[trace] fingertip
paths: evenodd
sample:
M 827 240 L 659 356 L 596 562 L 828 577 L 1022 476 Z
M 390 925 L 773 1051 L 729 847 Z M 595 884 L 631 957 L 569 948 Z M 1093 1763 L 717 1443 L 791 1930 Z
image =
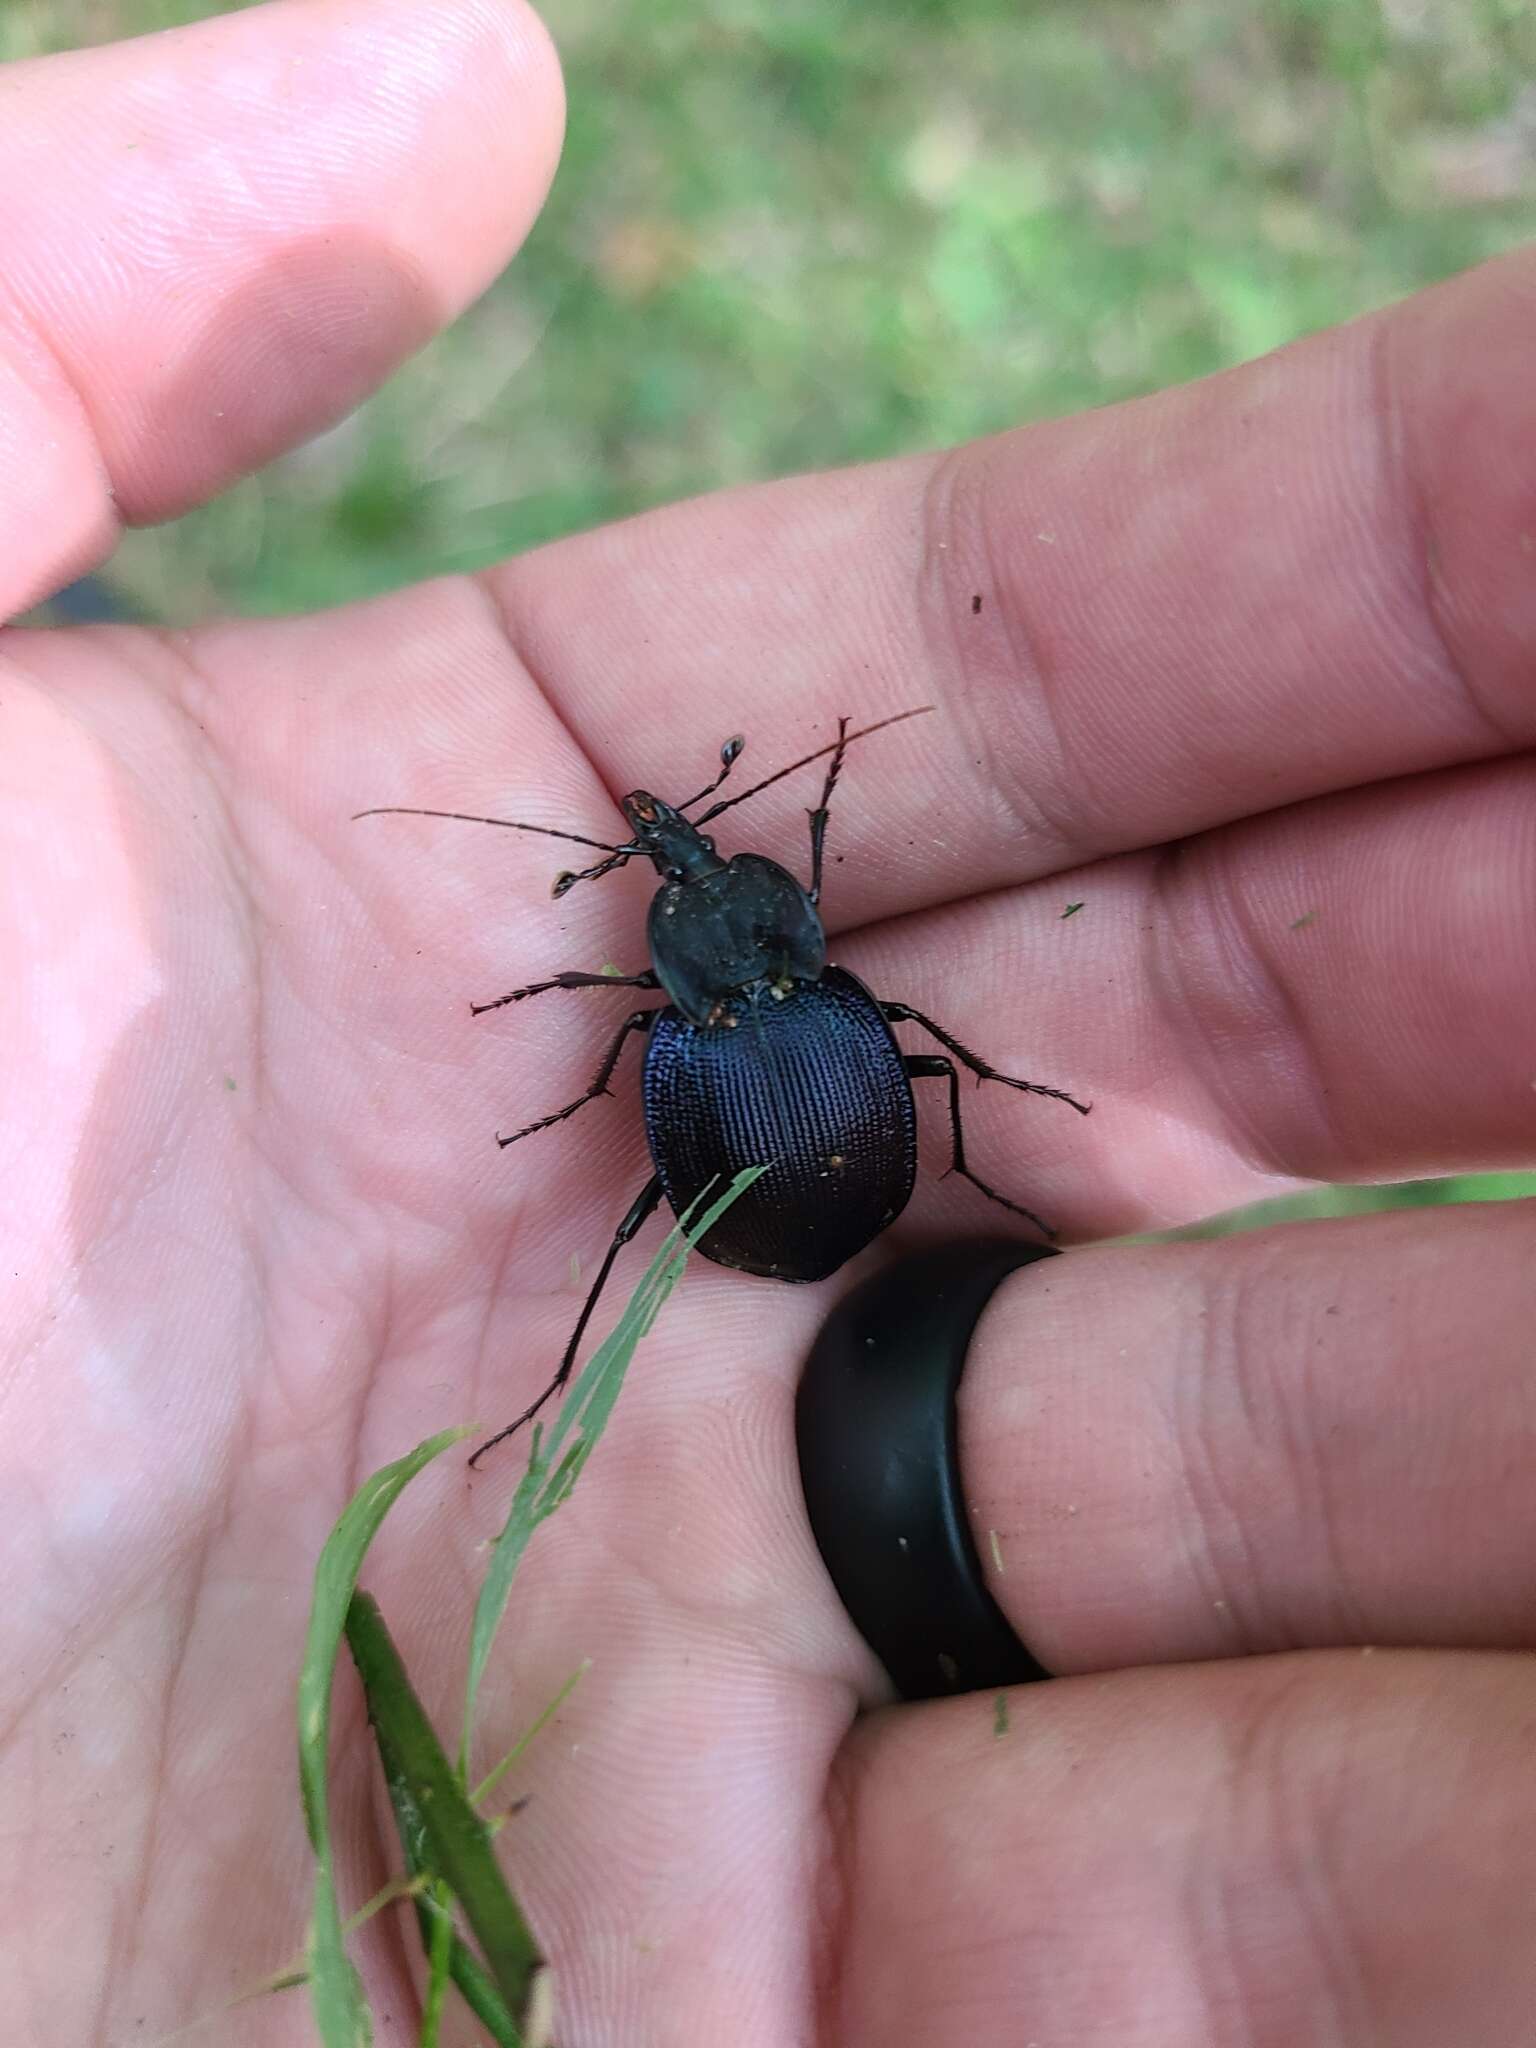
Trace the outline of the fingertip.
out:
M 458 0 L 454 7 L 428 10 L 425 34 L 417 0 L 374 0 L 393 33 L 397 22 L 403 47 L 422 68 L 419 78 L 406 71 L 405 84 L 414 92 L 440 72 L 443 89 L 421 113 L 423 169 L 446 181 L 435 193 L 425 178 L 416 192 L 406 194 L 401 226 L 421 248 L 449 253 L 456 238 L 464 261 L 451 283 L 450 313 L 461 311 L 504 268 L 537 217 L 555 175 L 564 139 L 566 104 L 562 70 L 553 38 L 539 14 L 524 0 Z M 445 189 L 454 196 L 452 232 L 444 249 Z M 456 37 L 444 36 L 444 21 L 456 15 Z
M 142 39 L 18 65 L 9 71 L 0 183 L 6 191 L 6 309 L 0 317 L 0 353 L 26 390 L 0 422 L 0 451 L 20 437 L 39 450 L 71 443 L 76 484 L 67 497 L 52 494 L 24 574 L 0 572 L 0 608 L 25 602 L 92 554 L 112 521 L 168 518 L 343 415 L 493 281 L 537 217 L 558 161 L 564 126 L 564 89 L 553 40 L 524 0 L 273 0 L 270 4 Z M 12 500 L 0 513 L 7 555 L 27 537 Z

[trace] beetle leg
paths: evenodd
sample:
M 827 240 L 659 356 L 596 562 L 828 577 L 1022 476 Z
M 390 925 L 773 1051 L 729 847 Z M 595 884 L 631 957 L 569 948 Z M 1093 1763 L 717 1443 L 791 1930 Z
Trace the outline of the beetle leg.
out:
M 538 1120 L 505 1138 L 498 1134 L 496 1142 L 503 1149 L 519 1139 L 569 1118 L 588 1102 L 608 1092 L 607 1085 L 617 1064 L 627 1038 L 631 1033 L 649 1029 L 659 1012 L 655 1010 L 639 1010 L 625 1019 L 608 1050 L 603 1062 L 588 1089 L 579 1097 L 561 1110 Z
M 633 987 L 654 989 L 661 985 L 654 971 L 648 969 L 634 975 L 589 974 L 575 971 L 563 973 L 543 983 L 526 986 L 489 1002 L 471 1005 L 471 1015 L 477 1015 L 556 989 L 570 989 L 596 987 Z
M 887 1020 L 892 1023 L 909 1021 L 921 1025 L 977 1076 L 978 1081 L 991 1080 L 1025 1092 L 1031 1092 L 1065 1102 L 1082 1114 L 1088 1114 L 1091 1106 L 1082 1104 L 1064 1090 L 1005 1075 L 988 1065 L 932 1020 L 905 1004 L 894 1002 L 881 1002 L 880 1006 Z
M 979 1178 L 966 1164 L 961 1119 L 959 1074 L 952 1061 L 939 1054 L 906 1055 L 904 1063 L 908 1077 L 912 1079 L 947 1077 L 950 1085 L 950 1107 L 953 1153 L 950 1171 L 966 1179 L 991 1200 L 1026 1219 L 1048 1239 L 1054 1240 L 1058 1233 L 1032 1210 L 1003 1196 Z
M 811 880 L 807 894 L 813 906 L 818 904 L 822 885 L 823 852 L 829 802 L 841 770 L 848 740 L 849 719 L 845 717 L 839 719 L 838 740 L 826 778 L 818 807 L 809 813 L 812 857 Z
M 556 1374 L 540 1396 L 513 1422 L 477 1448 L 468 1462 L 472 1467 L 491 1448 L 520 1429 L 553 1397 L 563 1389 L 569 1380 L 580 1343 L 619 1252 L 637 1233 L 659 1204 L 662 1193 L 662 1178 L 657 1173 L 645 1186 L 617 1228 L 579 1317 Z

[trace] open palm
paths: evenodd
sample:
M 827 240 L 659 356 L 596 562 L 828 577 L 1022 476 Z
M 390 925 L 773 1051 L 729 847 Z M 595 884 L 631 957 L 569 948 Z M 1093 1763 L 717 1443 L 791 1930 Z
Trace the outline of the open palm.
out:
M 338 615 L 170 635 L 122 629 L 0 636 L 6 1186 L 4 1409 L 6 2008 L 29 2045 L 152 2039 L 277 1969 L 299 1945 L 310 1877 L 292 1771 L 292 1685 L 315 1551 L 358 1478 L 451 1420 L 507 1421 L 546 1380 L 610 1232 L 648 1172 L 631 1086 L 504 1154 L 491 1141 L 579 1093 L 627 999 L 583 991 L 472 1018 L 469 1005 L 562 969 L 640 968 L 646 878 L 633 870 L 552 904 L 558 846 L 463 825 L 350 815 L 392 802 L 498 813 L 612 838 L 618 790 L 685 796 L 739 729 L 758 775 L 830 738 L 837 718 L 937 706 L 852 751 L 831 818 L 826 911 L 835 956 L 1015 1072 L 1094 1098 L 1093 1119 L 997 1089 L 967 1095 L 972 1163 L 1079 1241 L 1197 1215 L 1287 1181 L 1529 1161 L 1536 1141 L 1532 541 L 1532 265 L 1523 258 L 1207 386 L 960 452 L 690 505 Z M 523 1768 L 507 1859 L 558 1974 L 563 2048 L 611 2044 L 1522 2042 L 1535 1981 L 1529 1659 L 1445 1653 L 1533 1647 L 1529 1214 L 1514 1208 L 1340 1223 L 1245 1243 L 1076 1254 L 1006 1286 L 980 1332 L 963 1399 L 967 1483 L 1001 1601 L 1060 1685 L 864 1716 L 881 1680 L 835 1602 L 804 1525 L 790 1426 L 797 1363 L 844 1280 L 788 1289 L 695 1263 L 639 1361 L 588 1481 L 529 1557 L 485 1700 L 488 1763 L 586 1657 L 593 1667 Z M 0 321 L 0 602 L 10 616 L 110 544 L 113 517 L 163 517 L 345 406 L 494 273 L 536 210 L 556 149 L 559 85 L 538 28 L 511 4 L 273 7 L 145 45 L 15 70 L 1 157 L 8 295 Z M 461 1680 L 467 1608 L 519 1458 L 443 1462 L 409 1493 L 370 1561 L 370 1580 L 445 1726 Z M 351 1692 L 338 1702 L 339 1814 L 356 1898 L 394 1867 Z M 933 1090 L 918 1197 L 874 1256 L 996 1220 L 945 1164 L 944 1091 Z M 732 814 L 735 837 L 804 873 L 814 769 Z M 362 1946 L 375 2005 L 407 2039 L 414 1996 L 408 1930 L 380 1923 Z M 306 2040 L 291 1996 L 218 2022 L 226 2042 Z M 155 230 L 102 253 L 106 212 Z

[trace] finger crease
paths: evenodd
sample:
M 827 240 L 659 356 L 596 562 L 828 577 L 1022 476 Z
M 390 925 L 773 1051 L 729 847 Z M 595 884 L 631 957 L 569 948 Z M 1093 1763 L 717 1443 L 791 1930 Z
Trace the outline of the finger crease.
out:
M 1485 700 L 1456 646 L 1445 616 L 1446 593 L 1439 574 L 1436 522 L 1416 464 L 1408 454 L 1404 407 L 1400 399 L 1394 356 L 1395 324 L 1386 318 L 1372 322 L 1367 347 L 1367 379 L 1385 482 L 1383 501 L 1400 507 L 1401 545 L 1408 586 L 1415 593 L 1416 607 L 1433 660 L 1488 737 L 1489 752 L 1501 755 L 1526 749 L 1530 735 L 1500 719 Z

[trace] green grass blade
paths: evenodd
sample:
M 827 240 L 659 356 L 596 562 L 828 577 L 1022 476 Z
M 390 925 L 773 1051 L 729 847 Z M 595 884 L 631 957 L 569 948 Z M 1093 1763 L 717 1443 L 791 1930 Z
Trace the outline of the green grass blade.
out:
M 449 1974 L 471 2010 L 476 2014 L 497 2048 L 524 2048 L 523 2038 L 495 1986 L 476 1955 L 454 1932 L 449 1948 Z M 386 1762 L 384 1774 L 408 1873 L 417 1878 L 430 1872 L 430 1852 L 426 1831 L 412 1787 L 398 1771 L 391 1771 Z M 418 1929 L 424 1954 L 431 1957 L 438 1906 L 435 1895 L 426 1892 L 416 1899 Z
M 451 1911 L 451 1895 L 440 1880 L 432 1890 L 433 1913 L 431 1938 L 428 1947 L 428 1976 L 419 2035 L 419 2048 L 439 2048 L 442 2020 L 451 1972 L 451 1955 L 455 1934 Z
M 559 1710 L 590 1666 L 592 1660 L 586 1659 L 571 1675 L 519 1739 L 469 1794 L 471 1802 L 477 1809 L 481 1809 L 504 1775 L 525 1752 L 535 1738 Z
M 507 1886 L 492 1847 L 489 1829 L 471 1805 L 414 1691 L 375 1601 L 365 1593 L 356 1593 L 349 1607 L 345 1625 L 348 1644 L 364 1687 L 370 1718 L 388 1780 L 403 1786 L 414 1803 L 431 1869 L 445 1881 L 469 1923 L 488 1971 L 509 2013 L 522 2013 L 541 1958 L 528 1924 Z
M 612 1411 L 631 1358 L 683 1273 L 688 1251 L 767 1167 L 748 1167 L 694 1220 L 705 1199 L 702 1194 L 671 1230 L 612 1331 L 574 1381 L 545 1443 L 543 1430 L 535 1426 L 527 1469 L 515 1490 L 507 1521 L 495 1542 L 476 1604 L 472 1627 L 460 1760 L 461 1775 L 467 1780 L 478 1692 L 518 1565 L 537 1526 L 568 1498 Z M 562 1452 L 567 1436 L 575 1440 Z
M 299 1767 L 306 1823 L 316 1859 L 315 1893 L 304 1964 L 309 1979 L 312 2007 L 323 2048 L 370 2048 L 373 2027 L 357 1972 L 347 1957 L 335 1884 L 328 1818 L 327 1779 L 331 1692 L 334 1666 L 357 1576 L 366 1552 L 391 1505 L 407 1483 L 442 1451 L 472 1432 L 457 1428 L 439 1434 L 365 1481 L 336 1523 L 317 1563 L 307 1636 L 298 1689 Z
M 182 2024 L 168 2033 L 156 2036 L 151 2048 L 170 2048 L 171 2043 L 192 2040 L 198 2033 L 223 2020 L 229 2013 L 273 1994 L 304 1986 L 309 1980 L 303 1960 L 299 1959 L 235 1995 L 219 2006 Z M 349 1935 L 389 1906 L 416 1895 L 420 1888 L 420 1882 L 404 1877 L 391 1880 L 343 1923 L 343 1933 Z

